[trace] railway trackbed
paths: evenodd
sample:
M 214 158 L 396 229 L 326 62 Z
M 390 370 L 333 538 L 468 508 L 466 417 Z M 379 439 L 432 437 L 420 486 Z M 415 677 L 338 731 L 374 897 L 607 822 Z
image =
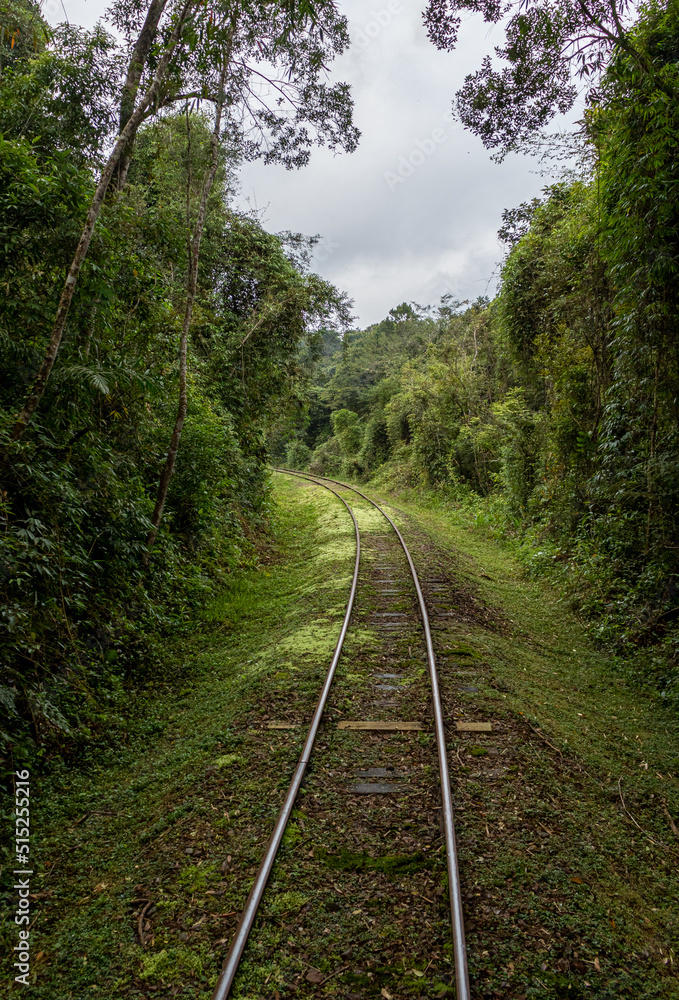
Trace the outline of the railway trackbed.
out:
M 426 969 L 416 967 L 420 956 L 410 955 L 411 975 L 416 983 L 436 963 L 444 973 L 436 985 L 439 997 L 449 991 L 454 978 L 456 1000 L 469 1000 L 470 990 L 446 731 L 480 737 L 492 731 L 492 724 L 482 719 L 446 717 L 441 695 L 431 623 L 444 627 L 456 610 L 446 604 L 444 580 L 434 578 L 420 583 L 415 564 L 398 527 L 380 505 L 352 486 L 284 470 L 274 470 L 327 488 L 344 504 L 355 528 L 355 565 L 342 627 L 296 769 L 213 994 L 213 1000 L 225 1000 L 229 995 L 272 870 L 313 755 L 315 772 L 305 788 L 308 798 L 316 781 L 330 779 L 344 794 L 345 807 L 329 820 L 344 836 L 344 846 L 327 856 L 327 888 L 334 897 L 332 913 L 353 906 L 352 917 L 364 914 L 352 879 L 343 878 L 344 873 L 383 872 L 383 890 L 366 901 L 365 927 L 375 936 L 375 955 L 379 954 L 380 937 L 392 939 L 401 922 L 390 919 L 384 930 L 380 930 L 374 906 L 392 911 L 391 879 L 395 876 L 413 882 L 405 909 L 409 920 L 439 927 L 439 950 L 421 956 Z M 349 670 L 351 717 L 347 717 L 346 701 L 332 686 L 351 620 L 357 630 L 365 629 L 369 652 L 360 675 Z M 330 721 L 342 760 L 338 769 L 329 770 L 322 750 L 314 754 L 314 745 L 322 720 Z M 293 717 L 270 721 L 267 727 L 281 739 L 300 723 Z M 383 853 L 361 850 L 366 830 L 380 833 Z M 347 496 L 367 508 L 369 529 L 362 533 Z M 333 977 L 311 967 L 304 979 L 310 986 L 323 984 Z M 344 942 L 332 940 L 345 959 L 352 959 L 351 935 Z M 359 581 L 372 599 L 368 608 L 359 595 Z M 428 905 L 429 914 L 419 913 L 415 900 Z M 448 920 L 442 913 L 444 895 L 448 903 Z M 363 997 L 363 992 L 348 992 L 347 997 Z M 349 960 L 341 972 L 352 968 Z
M 667 711 L 624 685 L 552 588 L 528 579 L 510 552 L 451 512 L 433 511 L 401 497 L 381 502 L 403 531 L 420 576 L 438 667 L 452 789 L 472 1000 L 679 1000 L 676 821 L 679 813 L 678 726 Z M 275 475 L 277 526 L 257 568 L 233 574 L 193 636 L 177 635 L 168 676 L 130 719 L 85 761 L 42 780 L 36 797 L 35 1000 L 148 1000 L 183 996 L 210 1000 L 301 752 L 345 613 L 355 558 L 355 529 L 345 508 L 333 494 L 301 478 Z M 455 996 L 456 987 L 439 772 L 422 618 L 403 552 L 388 522 L 366 500 L 337 488 L 353 508 L 361 533 L 361 562 L 352 618 L 307 768 L 233 985 L 232 1000 L 401 1000 Z M 492 732 L 458 732 L 456 720 L 492 723 Z
M 308 736 L 273 838 L 232 942 L 212 1000 L 226 1000 L 252 925 L 255 943 L 248 960 L 276 960 L 277 946 L 286 953 L 285 965 L 302 967 L 267 995 L 273 998 L 333 996 L 347 1000 L 400 1000 L 410 996 L 472 998 L 583 997 L 596 988 L 602 957 L 589 946 L 574 945 L 582 902 L 567 895 L 591 888 L 573 867 L 573 847 L 582 837 L 583 853 L 596 848 L 571 814 L 566 818 L 553 779 L 540 776 L 546 755 L 581 788 L 595 779 L 518 715 L 501 711 L 489 719 L 482 690 L 494 681 L 478 649 L 478 629 L 508 635 L 512 626 L 453 580 L 445 567 L 425 559 L 421 581 L 402 535 L 384 509 L 353 486 L 289 472 L 297 481 L 330 489 L 349 509 L 356 534 L 356 571 L 340 640 L 311 724 L 318 742 Z M 276 842 L 287 838 L 284 860 L 277 866 L 289 884 L 263 918 L 255 914 L 276 854 Z M 292 703 L 266 724 L 273 747 L 306 726 Z M 464 924 L 466 919 L 473 936 L 473 972 L 470 982 Z M 455 835 L 455 816 L 462 816 L 464 843 L 461 864 Z M 263 949 L 260 933 L 272 919 L 278 931 Z M 660 960 L 672 962 L 666 946 L 657 945 Z M 463 642 L 467 631 L 477 632 L 476 646 Z M 525 779 L 526 760 L 532 758 L 530 785 Z M 493 855 L 495 869 L 486 876 L 483 868 Z M 437 663 L 444 669 L 442 686 Z

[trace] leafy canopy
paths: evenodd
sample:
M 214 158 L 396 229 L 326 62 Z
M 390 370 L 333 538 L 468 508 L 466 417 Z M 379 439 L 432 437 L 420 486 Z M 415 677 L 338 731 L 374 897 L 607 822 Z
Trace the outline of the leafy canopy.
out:
M 486 23 L 504 25 L 504 43 L 494 47 L 498 63 L 486 54 L 478 71 L 468 75 L 456 96 L 455 108 L 459 120 L 483 141 L 487 148 L 498 150 L 500 156 L 527 143 L 559 113 L 567 113 L 573 106 L 578 92 L 575 79 L 596 81 L 614 51 L 622 48 L 648 70 L 648 65 L 628 36 L 628 28 L 637 8 L 625 0 L 479 0 L 430 0 L 424 12 L 424 20 L 430 40 L 440 49 L 451 51 L 456 47 L 463 17 L 468 13 L 481 14 Z

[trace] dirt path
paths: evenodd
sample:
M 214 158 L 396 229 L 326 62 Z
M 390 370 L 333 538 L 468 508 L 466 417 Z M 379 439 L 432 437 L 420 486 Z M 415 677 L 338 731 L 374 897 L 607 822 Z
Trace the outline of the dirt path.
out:
M 493 721 L 492 734 L 449 734 L 473 995 L 478 998 L 679 998 L 676 958 L 679 842 L 669 822 L 679 813 L 679 726 L 662 708 L 625 687 L 556 594 L 542 584 L 526 581 L 509 553 L 444 514 L 411 508 L 399 501 L 389 510 L 401 525 L 418 567 L 435 627 L 436 648 L 448 717 Z M 311 713 L 341 618 L 353 553 L 351 528 L 336 501 L 307 485 L 280 483 L 282 554 L 266 570 L 241 579 L 208 612 L 202 634 L 176 648 L 187 677 L 179 697 L 168 685 L 149 698 L 145 719 L 42 787 L 36 830 L 41 886 L 35 909 L 41 957 L 34 960 L 34 996 L 53 999 L 193 996 L 207 1000 L 302 742 L 303 729 L 269 730 L 270 722 L 302 723 Z M 363 511 L 366 551 L 355 621 L 311 767 L 233 994 L 241 999 L 454 997 L 433 745 L 427 726 L 427 682 L 412 593 L 402 583 L 400 555 L 377 520 Z M 340 719 L 393 717 L 393 712 L 426 725 L 423 733 L 379 734 L 338 730 Z M 376 781 L 398 786 L 396 792 L 365 794 L 358 786 Z

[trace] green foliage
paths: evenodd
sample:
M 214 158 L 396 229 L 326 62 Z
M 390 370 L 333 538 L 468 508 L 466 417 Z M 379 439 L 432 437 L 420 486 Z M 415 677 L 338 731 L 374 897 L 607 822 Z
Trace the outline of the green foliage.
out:
M 578 95 L 575 79 L 597 82 L 613 60 L 620 56 L 627 60 L 646 81 L 657 79 L 657 58 L 662 50 L 651 52 L 628 27 L 633 8 L 616 0 L 599 0 L 589 5 L 575 0 L 512 0 L 504 5 L 493 0 L 429 0 L 423 15 L 429 38 L 437 48 L 450 51 L 456 49 L 460 25 L 472 14 L 481 14 L 485 22 L 503 26 L 504 42 L 494 48 L 495 59 L 484 55 L 479 69 L 467 76 L 454 104 L 455 116 L 488 147 L 498 149 L 500 159 L 510 150 L 535 148 L 542 138 L 541 131 L 556 115 L 571 110 Z M 665 76 L 663 90 L 667 99 L 676 102 L 677 92 L 675 81 Z M 664 6 L 653 2 L 646 9 L 662 13 Z M 574 144 L 570 144 L 569 154 L 573 156 Z
M 307 377 L 296 356 L 302 341 L 313 355 L 321 338 L 318 328 L 346 322 L 347 302 L 330 284 L 297 268 L 302 237 L 285 242 L 229 208 L 234 156 L 225 147 L 208 209 L 188 362 L 189 408 L 162 530 L 148 571 L 143 558 L 156 488 L 177 406 L 177 339 L 183 313 L 187 223 L 194 219 L 203 169 L 209 154 L 210 121 L 203 113 L 168 115 L 139 132 L 126 188 L 105 203 L 70 311 L 66 335 L 31 432 L 11 450 L 0 471 L 0 552 L 1 628 L 0 753 L 17 761 L 43 754 L 56 745 L 74 753 L 105 728 L 108 716 L 123 714 L 133 692 L 162 670 L 164 635 L 179 631 L 235 566 L 256 564 L 255 533 L 265 526 L 270 510 L 264 481 L 268 429 L 298 404 Z M 97 68 L 110 42 L 100 31 L 89 35 L 63 30 L 64 46 L 14 64 L 0 78 L 0 268 L 4 293 L 0 302 L 0 435 L 3 445 L 45 350 L 64 275 L 78 240 L 94 185 L 91 165 L 99 155 L 106 123 L 97 110 L 106 104 L 106 83 Z
M 66 151 L 74 162 L 98 161 L 103 144 L 109 137 L 114 126 L 115 78 L 111 66 L 116 40 L 99 25 L 89 33 L 69 25 L 62 25 L 51 33 L 51 46 L 33 58 L 15 62 L 0 76 L 0 118 L 4 137 L 10 139 L 29 139 L 41 157 L 50 158 L 58 151 Z
M 651 618 L 667 618 L 667 599 L 676 586 L 677 516 L 679 512 L 679 434 L 677 403 L 679 396 L 679 357 L 677 331 L 677 299 L 679 203 L 676 196 L 676 153 L 679 124 L 676 103 L 667 92 L 677 84 L 676 47 L 679 36 L 679 8 L 675 2 L 665 7 L 650 5 L 635 30 L 635 45 L 654 61 L 654 74 L 642 74 L 635 62 L 623 53 L 613 62 L 602 89 L 601 105 L 590 117 L 592 139 L 600 150 L 600 181 L 606 225 L 604 255 L 615 284 L 615 313 L 611 345 L 613 380 L 602 418 L 600 470 L 594 481 L 593 533 L 600 538 L 605 517 L 610 521 L 617 566 L 634 565 L 654 607 Z
M 508 246 L 499 295 L 493 303 L 481 302 L 465 310 L 445 300 L 434 310 L 399 307 L 382 323 L 346 336 L 341 349 L 319 363 L 314 397 L 327 408 L 331 434 L 310 420 L 305 442 L 313 449 L 308 468 L 433 489 L 489 531 L 516 537 L 529 572 L 553 574 L 569 587 L 574 603 L 589 620 L 595 638 L 622 651 L 655 646 L 644 662 L 646 674 L 672 702 L 678 697 L 676 624 L 679 617 L 679 291 L 679 203 L 676 193 L 678 115 L 676 99 L 679 3 L 645 7 L 630 37 L 630 47 L 617 50 L 586 119 L 587 139 L 598 158 L 593 178 L 547 187 L 544 196 L 505 214 L 501 236 Z
M 293 440 L 287 447 L 285 461 L 288 468 L 295 469 L 305 469 L 308 465 L 311 455 L 310 449 L 304 442 L 297 440 Z
M 338 441 L 342 454 L 350 456 L 361 448 L 363 433 L 358 415 L 349 409 L 340 409 L 331 414 L 331 423 L 333 432 Z
M 43 51 L 50 36 L 50 29 L 42 17 L 39 3 L 34 0 L 3 0 L 0 10 L 0 76 L 4 73 L 8 66 L 15 67 L 35 54 Z

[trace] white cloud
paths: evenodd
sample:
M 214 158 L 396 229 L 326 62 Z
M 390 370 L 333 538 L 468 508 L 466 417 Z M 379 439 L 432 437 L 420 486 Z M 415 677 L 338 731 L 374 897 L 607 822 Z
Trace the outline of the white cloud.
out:
M 103 15 L 108 5 L 104 0 L 44 0 L 42 7 L 42 12 L 45 18 L 52 24 L 62 21 L 66 18 L 71 23 L 86 28 L 92 28 Z
M 496 238 L 503 210 L 538 195 L 546 180 L 532 172 L 534 165 L 527 158 L 511 157 L 502 165 L 494 164 L 480 142 L 449 119 L 453 96 L 466 74 L 477 67 L 484 52 L 492 51 L 493 37 L 487 24 L 470 22 L 464 26 L 459 49 L 455 54 L 438 53 L 427 39 L 420 14 L 425 0 L 407 0 L 377 34 L 375 13 L 390 12 L 383 1 L 368 7 L 359 0 L 345 0 L 341 8 L 347 12 L 354 45 L 333 67 L 332 78 L 351 82 L 356 107 L 355 119 L 363 134 L 356 154 L 334 157 L 323 149 L 314 153 L 309 167 L 295 173 L 257 163 L 243 166 L 241 200 L 262 210 L 263 222 L 274 231 L 288 229 L 321 235 L 327 248 L 314 260 L 317 271 L 348 292 L 355 301 L 355 311 L 362 325 L 377 321 L 402 300 L 432 303 L 448 290 L 470 301 L 493 290 L 496 265 L 502 254 Z M 429 153 L 426 142 L 439 129 L 446 137 Z M 394 182 L 400 168 L 405 175 L 408 161 L 415 164 L 411 176 Z
M 501 254 L 496 238 L 503 210 L 538 195 L 546 180 L 532 172 L 534 166 L 528 158 L 511 157 L 501 165 L 494 164 L 480 142 L 449 120 L 452 97 L 466 75 L 495 44 L 492 28 L 474 19 L 464 25 L 458 50 L 453 54 L 437 52 L 426 38 L 421 15 L 425 0 L 378 0 L 369 6 L 358 0 L 345 0 L 340 5 L 349 17 L 353 46 L 333 67 L 332 77 L 352 84 L 356 121 L 363 134 L 358 151 L 350 156 L 335 156 L 322 149 L 313 152 L 310 166 L 295 172 L 254 162 L 242 168 L 240 202 L 262 209 L 262 219 L 269 229 L 321 234 L 323 243 L 314 263 L 317 271 L 350 293 L 361 325 L 376 322 L 401 301 L 433 302 L 446 291 L 455 289 L 460 298 L 471 299 L 494 289 L 492 277 Z M 95 23 L 107 5 L 99 0 L 63 0 L 70 20 L 88 27 Z M 396 174 L 411 157 L 416 166 L 403 183 L 389 183 L 385 175 Z M 437 129 L 446 134 L 429 155 L 417 145 L 430 138 Z M 61 0 L 46 0 L 50 20 L 61 19 Z

